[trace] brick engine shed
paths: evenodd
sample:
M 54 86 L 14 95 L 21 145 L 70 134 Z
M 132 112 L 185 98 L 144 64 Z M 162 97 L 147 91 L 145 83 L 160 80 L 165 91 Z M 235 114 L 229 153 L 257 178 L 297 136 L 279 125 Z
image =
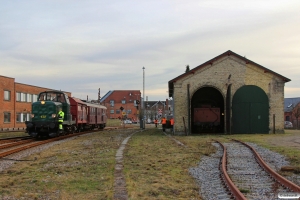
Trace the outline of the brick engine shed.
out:
M 168 82 L 169 97 L 172 97 L 174 109 L 173 113 L 175 122 L 174 127 L 175 134 L 179 135 L 183 134 L 210 133 L 284 133 L 284 85 L 291 80 L 256 63 L 229 50 L 222 54 L 200 65 L 173 79 Z

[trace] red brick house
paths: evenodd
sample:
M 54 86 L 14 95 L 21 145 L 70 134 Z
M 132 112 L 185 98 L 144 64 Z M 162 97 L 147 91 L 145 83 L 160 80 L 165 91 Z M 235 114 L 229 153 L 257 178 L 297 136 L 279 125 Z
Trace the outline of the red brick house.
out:
M 50 90 L 52 89 L 29 85 L 21 83 L 17 83 L 14 78 L 6 77 L 0 75 L 0 131 L 7 130 L 25 130 L 25 123 L 23 122 L 30 120 L 31 108 L 31 104 L 37 100 L 37 95 L 41 92 L 46 90 Z M 65 92 L 70 96 L 71 96 L 71 92 Z
M 297 97 L 293 98 L 285 98 L 284 101 L 284 120 L 292 122 L 293 126 L 293 128 L 298 129 L 300 125 L 300 97 Z M 297 126 L 298 124 L 298 128 Z
M 120 118 L 130 119 L 134 121 L 138 121 L 139 116 L 139 111 L 136 106 L 139 106 L 139 110 L 140 109 L 140 105 L 136 104 L 138 99 L 141 103 L 141 92 L 138 90 L 111 90 L 102 97 L 100 101 L 101 104 L 107 107 L 107 116 L 109 119 L 113 119 Z M 123 107 L 123 111 L 119 108 Z

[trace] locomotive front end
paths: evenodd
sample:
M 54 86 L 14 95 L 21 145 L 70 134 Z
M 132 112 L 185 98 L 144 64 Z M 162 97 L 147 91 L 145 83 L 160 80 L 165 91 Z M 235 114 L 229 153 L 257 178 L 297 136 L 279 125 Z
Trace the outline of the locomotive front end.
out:
M 32 120 L 30 121 L 25 121 L 26 125 L 28 134 L 33 137 L 46 136 L 54 137 L 57 135 L 58 127 L 58 123 L 57 116 L 58 110 L 61 106 L 61 103 L 57 102 L 50 101 L 46 101 L 42 100 L 43 101 L 34 102 L 32 105 L 32 112 L 31 116 Z

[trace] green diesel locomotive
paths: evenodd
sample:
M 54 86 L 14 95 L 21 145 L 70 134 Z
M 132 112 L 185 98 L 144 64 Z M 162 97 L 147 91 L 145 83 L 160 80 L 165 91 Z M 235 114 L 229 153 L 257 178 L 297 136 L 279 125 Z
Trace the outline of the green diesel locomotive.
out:
M 41 92 L 38 96 L 38 101 L 32 104 L 32 108 L 31 121 L 26 121 L 26 129 L 29 135 L 33 137 L 56 137 L 62 135 L 68 134 L 85 130 L 91 130 L 96 128 L 100 129 L 104 129 L 106 125 L 107 119 L 106 112 L 107 108 L 99 104 L 94 104 L 86 102 L 74 97 L 70 97 L 62 91 L 57 91 L 54 90 L 50 91 Z M 62 130 L 59 129 L 59 125 L 58 114 L 60 107 L 64 113 L 64 116 L 62 124 Z
M 33 137 L 47 136 L 51 137 L 55 137 L 63 134 L 70 133 L 76 131 L 76 127 L 74 126 L 75 122 L 71 118 L 69 97 L 64 93 L 60 91 L 47 91 L 41 92 L 38 96 L 38 101 L 32 104 L 32 108 L 31 121 L 26 121 L 26 129 L 29 135 Z M 59 109 L 60 107 L 65 114 L 63 125 L 64 129 L 63 131 L 59 131 L 58 115 Z

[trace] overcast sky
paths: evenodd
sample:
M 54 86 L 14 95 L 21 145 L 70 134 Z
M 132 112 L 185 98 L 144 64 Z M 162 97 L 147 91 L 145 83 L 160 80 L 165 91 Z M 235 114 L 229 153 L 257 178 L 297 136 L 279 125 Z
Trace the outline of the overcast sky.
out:
M 250 1 L 234 0 L 160 0 L 138 1 L 124 0 L 120 1 L 86 0 L 75 0 L 71 1 L 57 0 L 12 0 L 1 1 L 0 12 L 0 75 L 16 78 L 16 82 L 72 92 L 72 96 L 85 99 L 87 95 L 92 99 L 97 99 L 98 88 L 101 88 L 101 97 L 111 90 L 143 90 L 143 65 L 145 69 L 145 95 L 150 100 L 165 100 L 168 96 L 168 81 L 184 73 L 187 65 L 193 68 L 229 50 L 247 58 L 292 80 L 285 85 L 285 97 L 300 97 L 300 0 L 254 0 Z

